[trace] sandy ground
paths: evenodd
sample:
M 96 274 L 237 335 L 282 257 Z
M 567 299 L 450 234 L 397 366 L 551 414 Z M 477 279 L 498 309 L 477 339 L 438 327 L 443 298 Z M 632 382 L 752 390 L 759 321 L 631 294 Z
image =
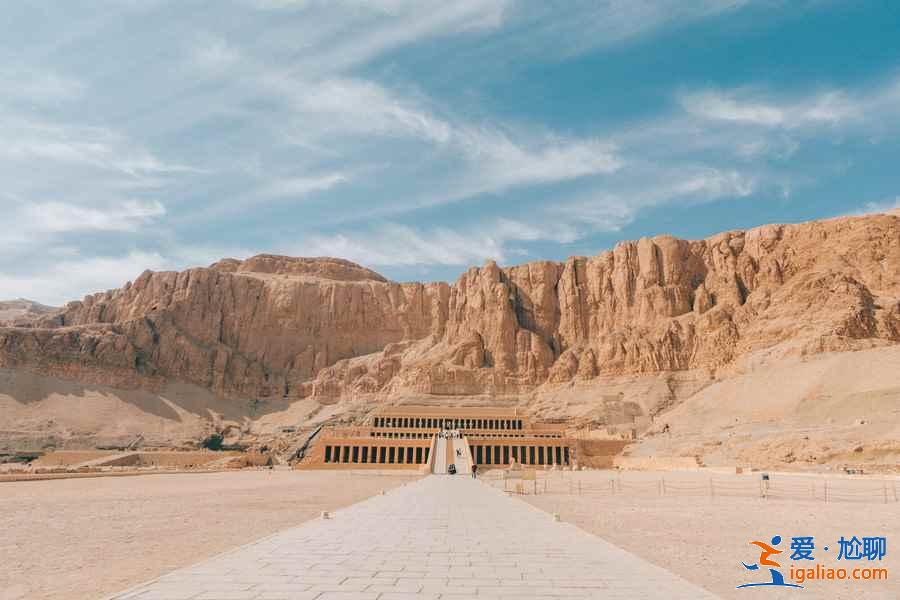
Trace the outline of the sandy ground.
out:
M 200 474 L 176 474 L 8 483 L 0 483 L 0 599 L 74 599 L 103 597 L 165 573 L 318 516 L 322 510 L 333 510 L 418 477 L 414 474 L 335 471 L 273 471 L 263 470 Z
M 595 471 L 552 475 L 548 493 L 520 497 L 547 512 L 559 512 L 563 520 L 575 524 L 726 598 L 779 598 L 804 597 L 822 599 L 900 599 L 900 502 L 879 503 L 875 493 L 869 502 L 825 502 L 820 499 L 769 499 L 723 496 L 724 488 L 753 490 L 758 484 L 759 473 L 741 476 L 718 473 L 712 476 L 721 483 L 718 496 L 711 497 L 703 491 L 711 475 L 707 472 L 626 473 L 622 477 L 626 483 L 616 495 L 609 493 L 612 472 Z M 791 536 L 813 536 L 817 549 L 813 556 L 824 567 L 888 567 L 889 581 L 810 581 L 804 590 L 785 588 L 735 589 L 738 584 L 765 580 L 765 576 L 745 570 L 740 561 L 754 563 L 760 553 L 748 541 L 768 540 L 779 533 L 785 540 L 780 547 L 789 553 Z M 842 536 L 883 536 L 887 538 L 887 554 L 882 562 L 837 561 L 838 539 Z M 815 484 L 821 492 L 822 477 L 772 474 L 772 479 L 800 497 Z M 828 481 L 831 490 L 871 490 L 879 488 L 880 482 L 870 479 Z M 667 495 L 661 497 L 657 487 L 660 477 L 667 479 Z M 866 494 L 847 492 L 843 498 L 863 498 Z M 805 561 L 782 560 L 783 565 L 809 563 Z M 582 480 L 582 496 L 577 493 L 577 480 Z

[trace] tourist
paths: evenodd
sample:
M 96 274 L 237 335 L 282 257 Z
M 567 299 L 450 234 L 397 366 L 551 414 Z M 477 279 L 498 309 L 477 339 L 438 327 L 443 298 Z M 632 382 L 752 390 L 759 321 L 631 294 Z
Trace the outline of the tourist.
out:
M 477 464 L 473 463 L 471 467 L 471 474 L 473 479 L 477 479 Z

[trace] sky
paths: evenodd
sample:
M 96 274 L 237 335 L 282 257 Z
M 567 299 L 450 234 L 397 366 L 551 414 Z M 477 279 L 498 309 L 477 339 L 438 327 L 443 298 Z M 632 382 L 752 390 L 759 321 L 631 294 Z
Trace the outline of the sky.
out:
M 454 280 L 467 268 L 492 259 L 503 265 L 597 254 L 624 240 L 663 234 L 696 239 L 726 230 L 886 210 L 900 205 L 900 3 L 847 0 L 216 0 L 62 0 L 7 3 L 0 18 L 0 299 L 23 297 L 55 305 L 122 285 L 146 270 L 182 269 L 262 253 L 341 257 L 363 264 L 395 280 Z

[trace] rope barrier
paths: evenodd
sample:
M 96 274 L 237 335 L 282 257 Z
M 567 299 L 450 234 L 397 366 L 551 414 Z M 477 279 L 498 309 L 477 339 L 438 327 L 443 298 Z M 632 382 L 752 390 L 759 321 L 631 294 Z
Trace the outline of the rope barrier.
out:
M 865 487 L 849 487 L 851 482 L 840 480 L 836 483 L 825 479 L 814 479 L 809 481 L 759 480 L 724 480 L 711 477 L 704 481 L 689 481 L 668 479 L 664 476 L 654 480 L 628 480 L 618 476 L 603 480 L 584 481 L 575 474 L 565 477 L 559 472 L 543 478 L 542 493 L 565 495 L 607 496 L 616 494 L 670 496 L 715 496 L 836 502 L 898 503 L 898 487 L 896 481 L 858 481 Z

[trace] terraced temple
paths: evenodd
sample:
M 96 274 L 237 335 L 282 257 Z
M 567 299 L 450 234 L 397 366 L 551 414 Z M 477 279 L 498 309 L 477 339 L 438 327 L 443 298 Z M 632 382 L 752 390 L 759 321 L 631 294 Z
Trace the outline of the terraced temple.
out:
M 443 474 L 452 463 L 460 473 L 469 470 L 471 464 L 501 466 L 513 465 L 568 466 L 576 463 L 576 441 L 568 436 L 564 425 L 535 423 L 518 409 L 488 408 L 447 408 L 416 406 L 384 408 L 371 415 L 362 427 L 327 427 L 298 468 L 373 467 L 379 468 L 416 469 Z

